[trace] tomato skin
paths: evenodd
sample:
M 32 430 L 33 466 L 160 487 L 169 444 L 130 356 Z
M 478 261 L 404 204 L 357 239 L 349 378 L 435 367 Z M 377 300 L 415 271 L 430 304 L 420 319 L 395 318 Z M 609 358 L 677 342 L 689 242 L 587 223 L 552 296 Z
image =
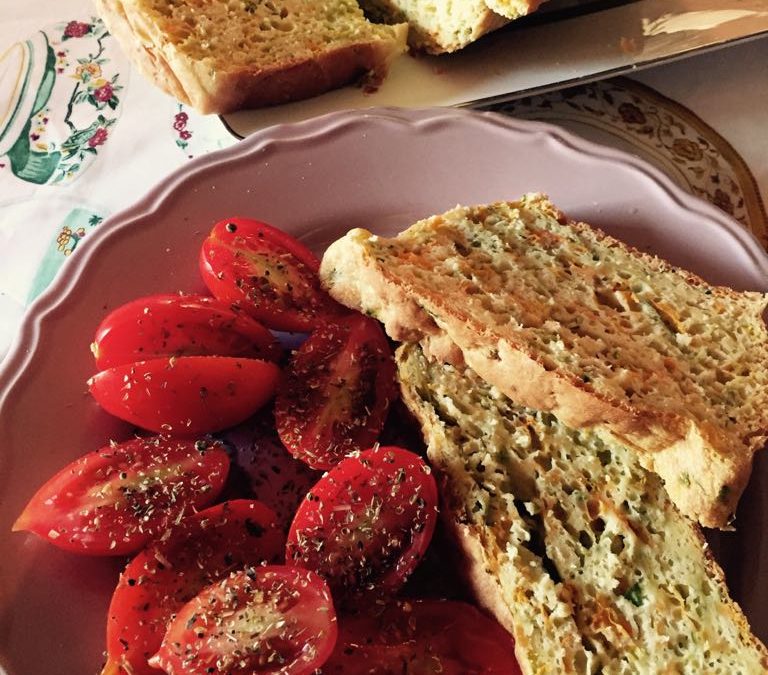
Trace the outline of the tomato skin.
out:
M 379 612 L 339 618 L 339 635 L 334 653 L 321 669 L 321 675 L 400 675 L 407 672 L 418 675 L 522 675 L 515 657 L 513 638 L 498 623 L 470 605 L 462 602 L 438 600 L 399 600 Z
M 274 227 L 260 221 L 244 218 L 230 218 L 217 223 L 202 245 L 199 261 L 203 281 L 214 296 L 224 302 L 237 304 L 267 327 L 278 330 L 308 332 L 318 324 L 345 314 L 347 310 L 333 300 L 321 287 L 318 275 L 319 261 L 313 253 L 296 239 Z
M 168 538 L 153 544 L 138 554 L 127 566 L 121 575 L 109 608 L 107 626 L 107 647 L 108 661 L 103 672 L 118 675 L 157 675 L 158 671 L 148 665 L 148 659 L 159 650 L 170 617 L 204 588 L 228 576 L 231 572 L 245 567 L 281 561 L 285 536 L 274 526 L 274 513 L 259 502 L 251 500 L 233 500 L 207 509 L 184 519 Z
M 278 361 L 282 352 L 274 336 L 263 326 L 249 316 L 213 298 L 197 295 L 168 294 L 145 297 L 123 304 L 108 315 L 98 327 L 91 348 L 94 354 L 97 367 L 101 370 L 115 366 L 158 357 L 201 355 L 235 356 Z
M 316 469 L 329 469 L 350 453 L 373 446 L 382 431 L 391 402 L 397 397 L 396 370 L 389 344 L 378 322 L 359 313 L 317 328 L 293 355 L 278 390 L 275 407 L 277 430 L 284 445 L 294 456 Z
M 299 507 L 289 532 L 286 553 L 287 563 L 313 570 L 327 580 L 337 602 L 372 600 L 397 593 L 426 552 L 434 531 L 437 511 L 437 487 L 429 468 L 418 455 L 398 447 L 378 447 L 346 458 L 319 480 Z
M 336 616 L 328 586 L 320 577 L 308 570 L 282 566 L 267 566 L 235 572 L 225 579 L 205 589 L 182 608 L 171 623 L 158 654 L 150 662 L 170 675 L 252 675 L 257 672 L 266 675 L 310 675 L 327 660 L 333 650 L 337 636 Z
M 134 439 L 89 453 L 62 469 L 38 490 L 13 526 L 14 531 L 26 530 L 34 533 L 58 547 L 71 552 L 94 555 L 122 555 L 138 551 L 151 539 L 159 535 L 174 521 L 186 512 L 203 507 L 214 501 L 223 488 L 229 470 L 229 459 L 221 444 L 154 437 Z
M 150 431 L 181 436 L 193 436 L 215 431 L 237 424 L 251 415 L 271 398 L 277 385 L 279 370 L 273 363 L 254 359 L 210 356 L 188 356 L 156 359 L 118 366 L 102 371 L 88 381 L 90 392 L 102 408 L 117 417 Z

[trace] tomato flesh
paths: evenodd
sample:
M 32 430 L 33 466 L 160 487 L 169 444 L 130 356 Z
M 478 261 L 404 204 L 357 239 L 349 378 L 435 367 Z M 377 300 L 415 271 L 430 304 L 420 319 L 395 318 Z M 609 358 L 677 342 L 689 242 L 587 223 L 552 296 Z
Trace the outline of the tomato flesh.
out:
M 434 531 L 437 509 L 437 488 L 429 468 L 418 455 L 397 447 L 379 447 L 344 459 L 317 482 L 298 509 L 288 536 L 286 561 L 312 570 L 326 578 L 337 601 L 393 594 L 403 585 L 426 551 Z
M 168 538 L 151 545 L 136 556 L 123 572 L 110 604 L 107 626 L 107 645 L 108 661 L 103 673 L 113 675 L 156 675 L 157 671 L 147 662 L 159 649 L 169 621 L 181 608 L 204 588 L 247 566 L 256 566 L 265 562 L 276 562 L 282 558 L 284 536 L 274 524 L 274 512 L 258 502 L 251 500 L 233 500 L 207 509 L 184 519 Z
M 137 439 L 105 447 L 82 457 L 61 470 L 38 490 L 15 523 L 13 529 L 33 532 L 60 548 L 74 552 L 95 555 L 121 555 L 138 551 L 152 538 L 158 535 L 185 512 L 206 506 L 216 498 L 223 488 L 229 468 L 228 456 L 220 444 L 154 437 Z
M 297 240 L 283 232 L 263 222 L 242 218 L 231 218 L 217 223 L 202 245 L 199 264 L 204 282 L 214 296 L 224 302 L 237 304 L 269 328 L 280 330 L 307 332 L 322 322 L 344 314 L 346 310 L 332 299 L 321 287 L 318 275 L 319 262 L 312 252 Z
M 377 322 L 363 315 L 351 315 L 332 324 L 325 325 L 313 332 L 293 356 L 278 390 L 275 407 L 276 425 L 282 442 L 292 454 L 314 468 L 329 469 L 350 453 L 370 447 L 375 443 L 384 425 L 390 405 L 397 395 L 394 360 L 385 335 Z
M 118 366 L 102 371 L 89 380 L 90 393 L 107 412 L 142 428 L 161 433 L 184 436 L 191 436 L 216 431 L 241 422 L 265 404 L 273 396 L 280 372 L 273 363 L 255 359 L 209 356 L 189 356 L 155 359 Z
M 497 622 L 483 614 L 471 605 L 461 602 L 437 600 L 401 600 L 379 611 L 365 615 L 342 617 L 339 622 L 339 637 L 333 654 L 321 670 L 322 675 L 397 675 L 404 673 L 420 675 L 522 675 L 514 654 L 514 640 Z
M 335 645 L 337 634 L 336 615 L 327 585 L 320 577 L 308 570 L 281 566 L 267 566 L 235 572 L 225 579 L 207 588 L 182 608 L 170 625 L 158 654 L 150 662 L 170 675 L 250 675 L 254 674 L 295 675 L 310 675 L 327 660 Z
M 272 411 L 266 408 L 241 425 L 216 434 L 229 450 L 232 463 L 227 489 L 240 490 L 242 494 L 251 495 L 275 511 L 278 526 L 287 533 L 297 508 L 311 487 L 317 482 L 321 474 L 295 458 L 283 447 L 275 430 Z
M 97 367 L 101 370 L 115 366 L 158 357 L 201 355 L 236 356 L 277 361 L 280 357 L 281 349 L 273 335 L 262 325 L 246 314 L 212 298 L 203 296 L 170 294 L 152 296 L 131 301 L 112 311 L 100 324 L 91 347 L 95 357 Z

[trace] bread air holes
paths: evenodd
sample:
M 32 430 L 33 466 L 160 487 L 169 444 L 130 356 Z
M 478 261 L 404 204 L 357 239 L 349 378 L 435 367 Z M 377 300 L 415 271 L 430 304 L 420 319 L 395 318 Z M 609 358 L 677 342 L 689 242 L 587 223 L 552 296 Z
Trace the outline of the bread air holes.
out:
M 574 660 L 575 672 L 588 672 L 588 660 L 586 654 L 581 651 L 577 651 L 574 656 Z M 582 637 L 582 643 L 586 643 L 585 637 Z M 586 644 L 584 644 L 585 648 L 588 648 Z
M 600 537 L 605 530 L 606 524 L 604 520 L 600 516 L 590 522 L 590 526 L 595 536 L 596 541 L 600 539 Z
M 594 296 L 597 303 L 599 305 L 610 308 L 618 312 L 626 312 L 625 308 L 617 296 L 616 291 L 612 289 L 598 288 L 594 288 Z
M 549 472 L 552 468 L 552 459 L 550 456 L 540 453 L 536 453 L 533 458 L 534 462 L 538 465 L 543 469 L 545 473 Z
M 611 553 L 617 556 L 623 552 L 625 548 L 625 539 L 623 535 L 619 534 L 611 534 L 611 540 L 610 549 Z
M 290 20 L 286 20 L 269 18 L 264 18 L 259 22 L 258 27 L 261 32 L 270 32 L 274 30 L 285 32 L 289 32 L 293 30 L 295 26 Z

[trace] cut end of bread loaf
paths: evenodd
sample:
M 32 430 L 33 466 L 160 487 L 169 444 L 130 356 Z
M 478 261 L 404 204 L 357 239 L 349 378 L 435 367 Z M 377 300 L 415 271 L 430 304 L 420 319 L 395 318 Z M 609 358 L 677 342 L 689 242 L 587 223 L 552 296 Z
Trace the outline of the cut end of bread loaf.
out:
M 542 195 L 528 195 L 519 201 L 460 208 L 419 222 L 394 239 L 380 238 L 356 229 L 330 247 L 321 264 L 321 276 L 330 293 L 340 302 L 380 318 L 392 339 L 421 343 L 431 356 L 459 365 L 465 364 L 521 405 L 555 413 L 564 423 L 577 428 L 591 428 L 637 450 L 645 467 L 660 474 L 678 508 L 707 527 L 727 526 L 750 474 L 753 453 L 764 444 L 768 430 L 768 334 L 761 316 L 767 300 L 763 294 L 710 286 L 701 279 L 633 249 L 583 223 L 570 222 Z
M 416 345 L 400 347 L 397 359 L 403 399 L 420 422 L 443 497 L 442 513 L 465 555 L 468 576 L 477 598 L 515 637 L 517 657 L 525 673 L 539 675 L 573 673 L 707 673 L 713 675 L 766 673 L 768 653 L 751 632 L 742 613 L 729 597 L 720 568 L 710 557 L 699 531 L 673 507 L 658 477 L 642 468 L 634 451 L 605 442 L 592 432 L 571 430 L 550 414 L 521 408 L 467 368 L 458 368 L 428 360 Z
M 205 113 L 224 113 L 246 108 L 278 104 L 313 96 L 360 79 L 375 85 L 385 77 L 392 59 L 405 51 L 407 25 L 378 25 L 368 22 L 355 0 L 336 0 L 320 3 L 309 0 L 222 0 L 199 3 L 182 0 L 96 0 L 97 7 L 107 26 L 146 75 L 171 95 Z
M 361 0 L 361 4 L 369 15 L 383 21 L 408 22 L 410 27 L 408 40 L 412 48 L 434 54 L 453 52 L 463 48 L 490 32 L 537 9 L 542 0 L 451 0 L 439 4 L 432 0 Z

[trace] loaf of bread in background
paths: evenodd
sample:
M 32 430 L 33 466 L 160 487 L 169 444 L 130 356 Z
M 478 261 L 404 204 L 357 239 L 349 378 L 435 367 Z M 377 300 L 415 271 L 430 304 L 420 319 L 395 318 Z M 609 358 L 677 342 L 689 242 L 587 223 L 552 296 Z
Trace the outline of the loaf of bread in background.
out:
M 768 332 L 761 316 L 766 304 L 765 294 L 715 287 L 652 256 L 630 248 L 586 224 L 571 222 L 541 195 L 528 195 L 519 201 L 456 209 L 420 222 L 393 239 L 380 238 L 358 228 L 327 249 L 319 272 L 325 285 L 336 300 L 379 318 L 395 341 L 420 341 L 430 355 L 459 366 L 465 363 L 520 405 L 552 413 L 573 428 L 591 428 L 636 450 L 644 467 L 660 475 L 673 502 L 687 515 L 708 527 L 726 527 L 750 475 L 753 454 L 764 445 L 768 431 Z
M 367 21 L 355 0 L 205 0 L 94 0 L 106 25 L 145 74 L 169 94 L 205 113 L 224 113 L 242 109 L 283 103 L 313 96 L 363 78 L 375 85 L 386 75 L 390 61 L 406 49 L 407 25 L 376 25 Z
M 443 516 L 464 554 L 468 578 L 478 600 L 514 636 L 516 656 L 525 675 L 601 674 L 606 675 L 660 674 L 757 675 L 768 670 L 768 651 L 751 633 L 745 617 L 729 596 L 721 570 L 710 556 L 699 530 L 675 509 L 658 477 L 642 468 L 633 451 L 603 441 L 592 432 L 571 430 L 551 415 L 515 406 L 509 399 L 466 367 L 459 368 L 427 360 L 417 345 L 402 346 L 396 360 L 404 401 L 420 422 L 441 491 Z
M 414 49 L 434 54 L 453 52 L 463 48 L 483 35 L 536 10 L 543 0 L 457 0 L 438 2 L 431 0 L 360 0 L 360 4 L 370 16 L 382 21 L 399 22 L 407 21 L 410 26 L 408 41 Z

